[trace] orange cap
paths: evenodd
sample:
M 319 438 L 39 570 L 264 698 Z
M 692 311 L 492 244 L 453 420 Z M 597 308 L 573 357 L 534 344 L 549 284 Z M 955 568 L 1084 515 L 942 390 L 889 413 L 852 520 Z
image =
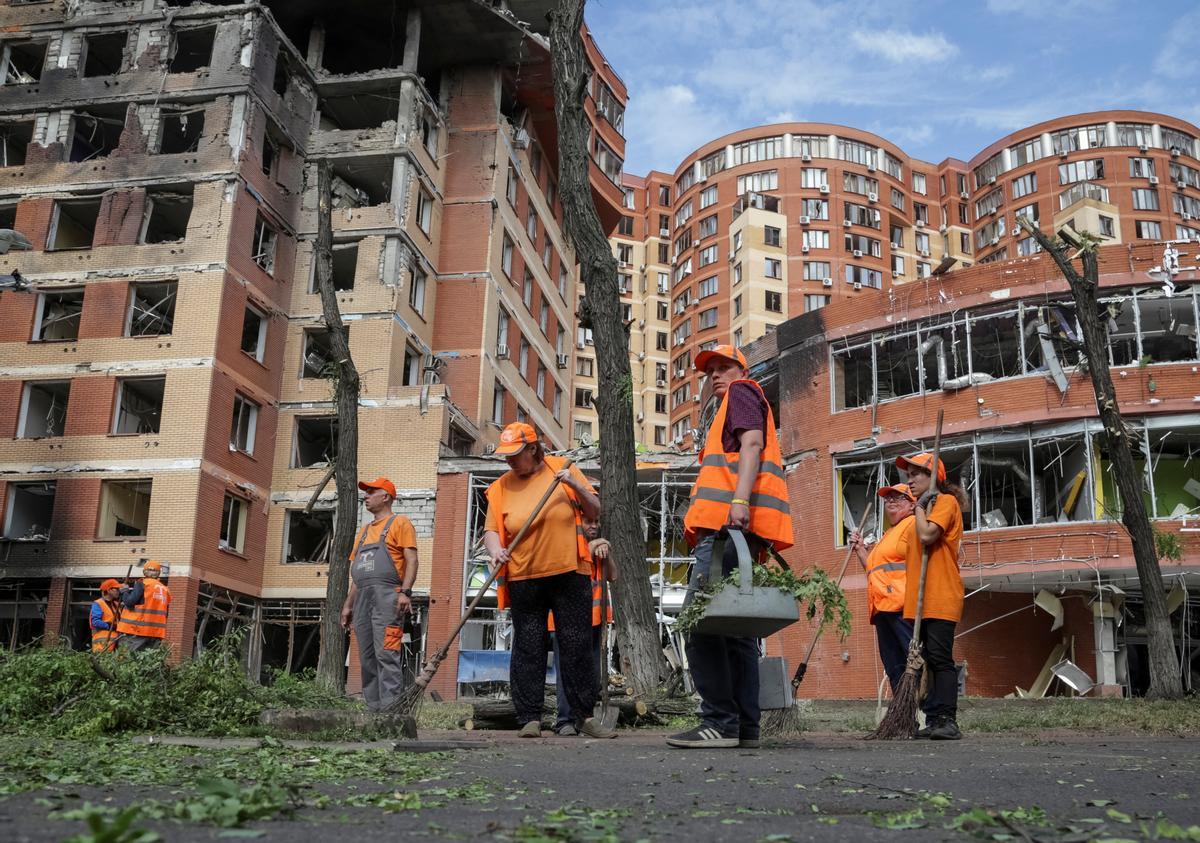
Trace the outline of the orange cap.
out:
M 744 369 L 748 369 L 746 358 L 739 349 L 732 345 L 722 344 L 701 352 L 696 356 L 695 367 L 699 372 L 704 372 L 707 364 L 712 358 L 721 358 L 735 362 Z
M 933 456 L 929 453 L 922 453 L 909 457 L 900 456 L 896 460 L 896 466 L 903 470 L 907 470 L 911 467 L 916 467 L 922 469 L 927 472 L 931 472 L 931 468 L 933 464 Z M 939 483 L 945 482 L 946 478 L 946 471 L 944 462 L 939 458 L 937 469 L 937 479 Z
M 161 572 L 161 564 L 155 560 L 149 560 L 143 564 L 143 573 L 150 571 Z
M 376 489 L 380 489 L 386 491 L 393 500 L 396 496 L 396 489 L 393 483 L 385 477 L 380 477 L 371 482 L 361 481 L 357 484 L 360 490 L 369 491 Z
M 120 583 L 116 580 L 111 578 L 102 582 L 100 586 L 100 590 L 102 593 L 114 588 L 120 589 Z
M 913 494 L 909 485 L 904 483 L 899 483 L 893 485 L 880 488 L 877 493 L 877 497 L 885 498 L 893 493 L 897 493 L 906 497 L 915 503 L 916 498 Z
M 501 434 L 499 444 L 495 451 L 498 456 L 512 456 L 521 452 L 527 445 L 536 443 L 538 439 L 537 433 L 531 425 L 520 422 L 515 422 L 506 426 Z

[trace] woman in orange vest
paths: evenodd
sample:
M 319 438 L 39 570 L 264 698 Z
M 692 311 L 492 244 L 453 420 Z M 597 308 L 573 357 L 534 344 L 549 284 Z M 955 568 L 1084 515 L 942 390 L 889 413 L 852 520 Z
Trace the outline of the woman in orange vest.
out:
M 923 616 L 920 636 L 926 668 L 932 672 L 931 696 L 926 701 L 927 727 L 917 732 L 917 737 L 939 740 L 958 740 L 962 735 L 956 721 L 958 683 L 953 651 L 956 625 L 961 619 L 964 597 L 964 589 L 959 570 L 959 551 L 963 528 L 962 507 L 966 501 L 965 492 L 957 485 L 947 481 L 945 465 L 939 458 L 937 467 L 938 495 L 932 491 L 933 456 L 928 453 L 896 458 L 897 467 L 906 473 L 909 486 L 918 499 L 914 515 L 916 540 L 906 548 L 906 570 L 908 582 L 915 585 L 919 580 L 923 547 L 929 551 L 924 591 Z M 906 590 L 904 618 L 914 619 L 918 592 L 915 587 Z
M 143 566 L 143 578 L 134 586 L 125 590 L 121 598 L 124 608 L 117 625 L 119 636 L 118 647 L 132 652 L 159 647 L 165 638 L 171 595 L 166 585 L 160 582 L 161 566 L 157 561 L 149 560 Z
M 120 583 L 114 579 L 107 579 L 100 586 L 101 598 L 93 601 L 90 613 L 90 626 L 92 634 L 91 652 L 115 652 L 118 635 L 117 625 L 121 615 L 120 592 Z
M 496 453 L 505 457 L 510 469 L 488 487 L 484 539 L 492 569 L 503 565 L 507 598 L 514 628 L 510 670 L 510 689 L 522 737 L 539 737 L 546 670 L 548 612 L 554 611 L 565 693 L 577 731 L 595 738 L 612 738 L 616 734 L 591 717 L 596 698 L 591 642 L 592 564 L 582 526 L 584 518 L 596 519 L 600 506 L 594 491 L 577 467 L 564 468 L 565 460 L 546 455 L 534 429 L 526 423 L 512 423 L 503 430 Z M 531 519 L 535 507 L 555 479 L 561 481 L 520 542 L 510 553 L 508 543 Z
M 760 386 L 749 378 L 745 356 L 731 345 L 719 345 L 696 356 L 696 368 L 705 373 L 714 393 L 721 401 L 700 454 L 700 470 L 692 489 L 690 505 L 684 519 L 685 537 L 693 549 L 695 559 L 685 601 L 708 581 L 716 535 L 724 527 L 734 527 L 747 532 L 753 550 L 760 552 L 767 543 L 782 551 L 793 544 L 792 523 L 778 439 L 770 406 Z M 681 748 L 757 747 L 760 735 L 758 646 L 755 638 L 694 634 L 689 635 L 686 652 L 694 684 L 701 697 L 701 725 L 668 738 L 667 744 Z M 725 575 L 738 565 L 736 547 L 728 541 L 721 563 Z
M 917 500 L 906 483 L 880 488 L 877 494 L 881 498 L 889 527 L 878 543 L 868 550 L 859 531 L 854 531 L 850 537 L 851 548 L 867 574 L 867 593 L 870 623 L 875 627 L 879 654 L 893 692 L 904 672 L 914 624 L 904 617 L 907 547 L 916 541 L 914 511 Z

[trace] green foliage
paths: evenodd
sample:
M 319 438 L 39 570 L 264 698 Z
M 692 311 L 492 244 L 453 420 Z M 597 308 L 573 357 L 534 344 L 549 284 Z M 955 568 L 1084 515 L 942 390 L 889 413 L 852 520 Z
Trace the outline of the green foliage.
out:
M 197 782 L 198 794 L 174 803 L 173 814 L 176 818 L 194 822 L 208 823 L 227 828 L 237 827 L 250 820 L 269 820 L 281 814 L 289 818 L 301 804 L 296 785 L 280 786 L 266 781 L 244 786 L 225 777 L 201 778 Z
M 1180 561 L 1182 557 L 1182 546 L 1179 535 L 1173 532 L 1164 531 L 1152 526 L 1157 555 L 1160 560 Z
M 83 818 L 89 827 L 87 832 L 67 838 L 66 843 L 157 843 L 162 840 L 161 836 L 154 832 L 136 828 L 131 825 L 141 812 L 138 806 L 131 806 L 122 811 L 114 812 L 100 808 L 91 808 Z
M 276 673 L 268 686 L 259 685 L 247 677 L 239 661 L 240 635 L 222 638 L 198 658 L 176 666 L 166 664 L 166 650 L 93 655 L 61 648 L 32 648 L 13 654 L 0 654 L 0 727 L 10 733 L 84 737 L 128 731 L 224 735 L 253 733 L 263 709 L 294 706 L 335 707 L 350 705 L 344 697 L 324 692 L 311 676 L 295 677 Z M 112 678 L 103 678 L 93 665 L 97 667 Z
M 834 625 L 842 639 L 849 635 L 851 616 L 844 592 L 822 569 L 812 568 L 798 576 L 787 570 L 753 565 L 753 584 L 758 587 L 775 588 L 790 595 L 805 605 L 805 616 L 811 621 L 820 611 L 820 628 Z M 677 617 L 677 630 L 686 634 L 693 629 L 718 590 L 727 584 L 736 585 L 739 580 L 739 572 L 735 570 L 723 580 L 709 584 L 695 593 L 691 602 Z

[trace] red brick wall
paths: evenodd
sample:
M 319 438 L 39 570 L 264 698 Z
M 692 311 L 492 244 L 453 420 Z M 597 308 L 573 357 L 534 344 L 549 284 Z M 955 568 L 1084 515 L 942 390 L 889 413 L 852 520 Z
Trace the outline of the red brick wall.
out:
M 437 500 L 437 513 L 431 563 L 430 604 L 425 634 L 427 657 L 445 642 L 461 616 L 463 580 L 462 543 L 466 528 L 468 489 L 469 476 L 465 474 L 443 474 L 438 477 Z M 447 699 L 456 697 L 456 680 L 459 645 L 456 639 L 430 687 Z
M 65 436 L 96 435 L 106 434 L 112 429 L 116 384 L 116 380 L 110 377 L 96 376 L 80 376 L 72 379 L 65 425 Z

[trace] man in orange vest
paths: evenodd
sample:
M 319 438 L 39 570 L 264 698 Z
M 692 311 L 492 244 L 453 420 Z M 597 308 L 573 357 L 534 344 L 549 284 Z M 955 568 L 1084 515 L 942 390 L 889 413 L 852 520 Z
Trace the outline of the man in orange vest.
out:
M 90 626 L 92 634 L 91 652 L 115 652 L 118 634 L 117 625 L 121 615 L 120 592 L 120 583 L 114 579 L 107 579 L 100 586 L 101 597 L 92 603 L 90 614 Z
M 870 623 L 875 626 L 879 654 L 894 694 L 906 666 L 907 656 L 913 632 L 913 623 L 904 617 L 907 545 L 916 541 L 914 512 L 917 500 L 906 483 L 879 488 L 877 495 L 882 499 L 889 527 L 874 548 L 868 548 L 860 532 L 856 530 L 850 536 L 851 549 L 867 574 L 867 593 Z
M 705 373 L 713 392 L 721 401 L 699 456 L 701 467 L 691 493 L 691 501 L 684 520 L 685 534 L 695 557 L 688 588 L 689 597 L 708 582 L 716 533 L 726 527 L 744 530 L 754 552 L 761 553 L 767 543 L 780 552 L 793 544 L 792 522 L 778 439 L 770 406 L 760 386 L 749 378 L 745 356 L 732 345 L 719 345 L 697 355 L 695 367 Z M 755 638 L 698 634 L 691 634 L 685 647 L 693 682 L 701 698 L 701 725 L 666 739 L 669 745 L 682 748 L 758 747 L 760 733 L 758 646 Z M 738 565 L 736 547 L 728 541 L 721 563 L 726 575 Z
M 123 590 L 121 601 L 124 607 L 117 625 L 119 635 L 118 648 L 132 652 L 160 647 L 165 639 L 168 613 L 172 597 L 168 587 L 160 581 L 162 569 L 160 562 L 149 560 L 143 564 L 142 579 L 133 586 Z

